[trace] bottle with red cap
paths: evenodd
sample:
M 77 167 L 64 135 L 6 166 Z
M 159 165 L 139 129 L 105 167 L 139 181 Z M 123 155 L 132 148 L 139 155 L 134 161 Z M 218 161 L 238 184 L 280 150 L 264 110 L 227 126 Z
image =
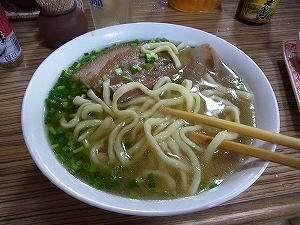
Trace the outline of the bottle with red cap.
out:
M 3 7 L 0 2 L 0 69 L 6 69 L 15 67 L 21 64 L 23 60 L 23 53 L 19 43 L 6 15 Z

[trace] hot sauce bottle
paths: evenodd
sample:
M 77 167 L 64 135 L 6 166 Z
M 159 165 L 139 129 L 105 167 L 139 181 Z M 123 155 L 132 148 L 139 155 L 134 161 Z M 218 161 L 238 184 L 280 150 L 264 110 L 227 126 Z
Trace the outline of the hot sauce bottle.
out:
M 0 69 L 4 69 L 16 67 L 16 66 L 20 65 L 23 60 L 23 55 L 22 50 L 13 30 L 5 13 L 4 9 L 0 3 Z
M 264 24 L 270 21 L 275 12 L 279 2 L 279 0 L 240 0 L 236 13 L 236 18 L 242 22 L 253 25 L 259 25 Z

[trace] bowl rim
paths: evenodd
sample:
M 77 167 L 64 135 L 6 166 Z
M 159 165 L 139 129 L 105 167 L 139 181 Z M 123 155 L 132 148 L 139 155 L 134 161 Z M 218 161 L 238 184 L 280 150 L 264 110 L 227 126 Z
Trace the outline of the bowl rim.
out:
M 238 188 L 232 188 L 229 182 L 224 181 L 221 185 L 213 189 L 197 195 L 178 199 L 166 200 L 135 200 L 109 194 L 91 187 L 71 175 L 56 159 L 51 149 L 47 146 L 40 150 L 40 146 L 45 143 L 46 137 L 37 137 L 41 132 L 45 135 L 45 127 L 43 123 L 43 116 L 44 106 L 43 101 L 62 70 L 62 64 L 66 69 L 73 59 L 77 60 L 84 52 L 77 53 L 85 48 L 89 51 L 100 47 L 104 47 L 120 41 L 132 40 L 132 31 L 135 32 L 138 39 L 149 39 L 151 35 L 156 34 L 156 36 L 151 38 L 161 37 L 165 37 L 173 41 L 185 37 L 193 42 L 203 43 L 208 40 L 214 43 L 212 46 L 217 51 L 223 51 L 222 48 L 229 48 L 234 57 L 230 58 L 220 58 L 228 65 L 234 64 L 236 60 L 241 63 L 235 69 L 241 70 L 248 65 L 253 69 L 253 74 L 258 80 L 246 80 L 248 84 L 256 89 L 263 88 L 268 92 L 270 100 L 264 104 L 265 109 L 258 108 L 258 112 L 266 110 L 272 115 L 265 114 L 258 122 L 258 126 L 265 126 L 270 130 L 274 132 L 279 132 L 280 123 L 278 106 L 276 97 L 270 84 L 264 73 L 252 59 L 239 49 L 225 40 L 204 31 L 189 27 L 174 24 L 150 22 L 139 22 L 112 26 L 91 31 L 76 38 L 63 45 L 52 53 L 42 62 L 33 75 L 29 83 L 24 96 L 22 106 L 21 117 L 22 129 L 25 142 L 33 160 L 41 171 L 49 180 L 66 193 L 83 202 L 96 207 L 115 212 L 132 215 L 145 216 L 166 216 L 184 214 L 207 209 L 221 204 L 233 198 L 244 191 L 254 183 L 264 171 L 269 163 L 254 159 L 249 161 L 242 170 L 233 174 L 232 179 L 239 179 L 243 182 L 237 185 Z M 263 147 L 275 152 L 276 145 L 270 144 L 266 144 L 258 140 L 254 145 Z M 51 68 L 51 74 L 56 74 L 53 76 L 43 76 L 49 73 L 49 66 L 54 61 L 59 68 Z M 64 58 L 75 51 L 76 52 L 70 59 Z M 225 194 L 220 192 L 219 190 L 230 190 Z M 66 60 L 65 65 L 58 60 Z M 212 194 L 214 195 L 214 200 L 208 197 Z M 38 110 L 34 109 L 33 105 L 37 106 Z M 272 123 L 267 122 L 271 120 L 276 122 Z M 174 37 L 174 33 L 179 35 Z M 180 204 L 181 208 L 177 208 Z
M 300 62 L 300 29 L 297 35 L 296 48 L 296 53 L 299 60 Z

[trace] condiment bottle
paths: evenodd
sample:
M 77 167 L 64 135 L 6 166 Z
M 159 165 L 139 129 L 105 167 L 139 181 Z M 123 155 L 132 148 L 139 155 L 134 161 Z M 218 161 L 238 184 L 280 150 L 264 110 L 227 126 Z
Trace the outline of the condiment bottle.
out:
M 242 22 L 253 25 L 261 25 L 266 23 L 270 21 L 275 12 L 279 2 L 279 0 L 240 0 L 236 13 L 236 18 Z
M 20 65 L 23 60 L 23 55 L 22 50 L 19 43 L 6 15 L 3 7 L 0 2 L 0 69 L 4 69 L 16 67 L 16 66 Z

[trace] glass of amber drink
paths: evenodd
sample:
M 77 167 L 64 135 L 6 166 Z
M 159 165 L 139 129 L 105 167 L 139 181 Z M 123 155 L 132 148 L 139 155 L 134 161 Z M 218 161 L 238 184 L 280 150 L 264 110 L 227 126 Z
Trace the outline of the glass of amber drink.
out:
M 168 2 L 170 6 L 180 11 L 189 12 L 195 12 L 206 11 L 211 10 L 216 8 L 221 5 L 222 0 L 169 0 Z

